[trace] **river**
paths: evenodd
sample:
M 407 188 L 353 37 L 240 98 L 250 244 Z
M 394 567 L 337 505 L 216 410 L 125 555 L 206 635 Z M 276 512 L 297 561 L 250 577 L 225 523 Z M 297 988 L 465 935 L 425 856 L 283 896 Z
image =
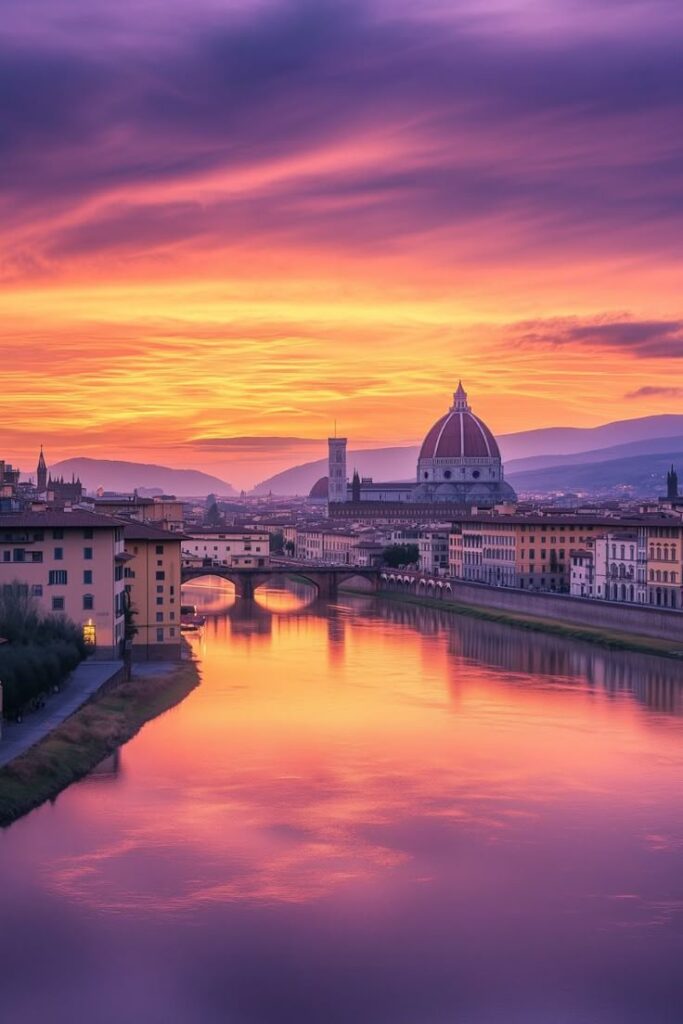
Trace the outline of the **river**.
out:
M 683 668 L 672 661 L 618 652 L 369 596 L 342 595 L 333 606 L 313 602 L 304 587 L 260 590 L 256 605 L 235 604 L 229 587 L 207 584 L 183 592 L 209 616 L 204 630 L 189 641 L 200 663 L 202 683 L 182 704 L 155 721 L 87 779 L 0 834 L 0 1017 L 11 1024 L 142 1021 L 148 1024 L 655 1024 L 683 1021 Z

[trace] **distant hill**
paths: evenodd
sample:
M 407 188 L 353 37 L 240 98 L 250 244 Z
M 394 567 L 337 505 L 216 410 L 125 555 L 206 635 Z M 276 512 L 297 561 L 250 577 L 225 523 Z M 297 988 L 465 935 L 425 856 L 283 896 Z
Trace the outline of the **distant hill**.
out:
M 640 455 L 606 461 L 579 463 L 548 467 L 506 474 L 508 480 L 519 494 L 535 494 L 553 492 L 586 492 L 595 496 L 617 491 L 626 484 L 637 497 L 654 497 L 666 493 L 666 474 L 672 463 L 683 466 L 683 441 L 677 449 L 664 453 Z
M 347 453 L 347 466 L 350 475 L 356 468 L 362 476 L 373 476 L 377 479 L 405 480 L 414 478 L 416 462 L 419 448 L 411 447 L 374 449 L 363 451 L 351 451 Z M 326 458 L 283 471 L 269 478 L 255 487 L 251 493 L 259 495 L 271 492 L 278 495 L 307 495 L 315 483 L 323 476 L 327 475 L 328 467 Z
M 655 438 L 594 450 L 566 455 L 542 455 L 521 459 L 508 460 L 505 465 L 507 477 L 523 472 L 558 466 L 607 462 L 632 456 L 665 454 L 671 452 L 683 451 L 683 435 L 673 437 Z
M 102 486 L 105 490 L 128 491 L 138 488 L 149 490 L 160 489 L 162 493 L 201 497 L 214 492 L 220 495 L 235 495 L 237 491 L 228 483 L 206 473 L 188 469 L 176 469 L 152 464 L 84 458 L 71 458 L 50 466 L 52 476 L 62 476 L 70 480 L 73 473 L 79 478 L 87 490 L 93 491 Z
M 503 435 L 498 438 L 508 477 L 514 471 L 524 471 L 537 467 L 521 464 L 521 460 L 542 459 L 544 465 L 567 464 L 566 457 L 590 452 L 590 462 L 602 461 L 596 453 L 614 450 L 603 458 L 608 461 L 620 455 L 614 448 L 642 445 L 642 449 L 620 453 L 636 455 L 661 452 L 660 439 L 672 441 L 672 450 L 676 450 L 678 439 L 683 437 L 683 415 L 670 414 L 615 422 L 592 428 L 576 428 L 552 427 Z M 420 446 L 405 446 L 349 451 L 347 461 L 349 476 L 355 468 L 363 475 L 379 480 L 414 480 Z M 319 478 L 327 474 L 327 460 L 321 459 L 288 469 L 269 478 L 256 486 L 252 494 L 305 495 Z M 578 463 L 584 460 L 571 458 L 567 462 Z

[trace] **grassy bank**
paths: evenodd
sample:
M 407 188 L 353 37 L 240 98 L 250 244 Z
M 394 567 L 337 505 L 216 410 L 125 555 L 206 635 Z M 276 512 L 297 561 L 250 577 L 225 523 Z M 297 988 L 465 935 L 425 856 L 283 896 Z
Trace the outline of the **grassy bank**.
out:
M 432 607 L 445 612 L 513 626 L 524 629 L 598 644 L 609 649 L 639 652 L 683 660 L 683 643 L 661 639 L 638 636 L 597 627 L 593 628 L 563 623 L 552 619 L 512 613 L 449 601 L 443 601 L 397 591 L 379 591 L 376 596 L 403 603 Z
M 199 674 L 196 662 L 186 661 L 170 667 L 168 672 L 152 675 L 134 675 L 131 681 L 123 681 L 104 691 L 70 717 L 47 737 L 0 771 L 0 827 L 6 826 L 47 800 L 53 798 L 69 785 L 88 774 L 97 764 L 134 736 L 144 724 L 180 702 L 199 684 Z

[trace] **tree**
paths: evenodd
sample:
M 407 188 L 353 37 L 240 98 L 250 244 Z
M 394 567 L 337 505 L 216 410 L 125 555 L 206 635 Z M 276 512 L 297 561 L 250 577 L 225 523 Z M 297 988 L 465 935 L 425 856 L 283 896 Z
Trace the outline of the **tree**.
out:
M 395 568 L 415 564 L 419 561 L 419 549 L 417 544 L 411 543 L 406 544 L 394 544 L 385 548 L 383 552 L 383 561 L 386 566 Z
M 284 548 L 284 539 L 282 531 L 269 534 L 269 549 L 271 554 L 283 554 Z
M 222 516 L 215 500 L 211 505 L 208 506 L 205 518 L 206 524 L 210 526 L 219 526 L 222 522 Z

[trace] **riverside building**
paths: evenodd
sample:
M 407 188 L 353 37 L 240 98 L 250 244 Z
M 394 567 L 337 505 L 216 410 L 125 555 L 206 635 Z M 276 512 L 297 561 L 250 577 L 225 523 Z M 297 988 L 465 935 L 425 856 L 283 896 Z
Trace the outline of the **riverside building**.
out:
M 120 657 L 124 636 L 124 617 L 125 601 L 124 566 L 128 558 L 124 549 L 123 525 L 109 517 L 79 509 L 60 511 L 24 512 L 0 516 L 0 583 L 4 586 L 20 585 L 38 604 L 44 613 L 64 615 L 81 628 L 84 638 L 99 658 Z
M 183 535 L 143 523 L 131 522 L 124 525 L 124 549 L 129 557 L 124 569 L 124 581 L 136 631 L 132 644 L 132 655 L 135 660 L 179 659 L 181 655 L 180 615 L 181 603 L 181 547 Z
M 211 562 L 226 566 L 261 567 L 268 564 L 270 557 L 270 534 L 266 531 L 231 531 L 223 529 L 206 528 L 188 531 L 184 536 L 182 542 L 182 554 L 185 561 L 191 560 L 200 564 Z

